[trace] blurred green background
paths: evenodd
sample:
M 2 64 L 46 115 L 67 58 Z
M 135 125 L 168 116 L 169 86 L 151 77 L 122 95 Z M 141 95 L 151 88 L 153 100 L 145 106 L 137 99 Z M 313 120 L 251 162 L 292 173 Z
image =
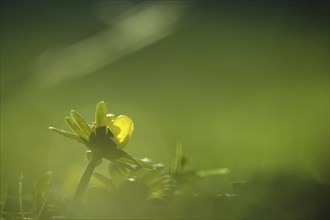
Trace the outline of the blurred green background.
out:
M 48 170 L 53 170 L 57 179 L 66 179 L 72 170 L 85 168 L 84 156 L 85 148 L 48 130 L 49 125 L 68 130 L 63 118 L 73 109 L 79 112 L 92 122 L 96 103 L 104 99 L 111 113 L 129 115 L 135 123 L 133 138 L 126 148 L 129 153 L 137 157 L 147 157 L 168 165 L 174 155 L 176 142 L 182 142 L 191 167 L 201 169 L 227 167 L 232 171 L 227 180 L 244 180 L 260 172 L 271 172 L 279 170 L 288 170 L 324 184 L 329 183 L 329 2 L 243 1 L 147 1 L 1 1 L 1 182 L 8 182 L 15 192 L 20 172 L 24 174 L 27 189 L 38 176 Z

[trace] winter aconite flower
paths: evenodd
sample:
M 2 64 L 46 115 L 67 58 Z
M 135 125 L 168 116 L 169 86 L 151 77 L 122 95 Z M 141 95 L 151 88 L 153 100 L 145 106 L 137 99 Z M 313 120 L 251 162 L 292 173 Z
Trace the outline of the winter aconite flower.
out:
M 66 121 L 73 132 L 70 132 L 51 127 L 50 129 L 64 136 L 77 141 L 87 146 L 90 151 L 99 158 L 105 158 L 111 161 L 116 160 L 125 163 L 134 164 L 139 166 L 139 163 L 131 156 L 122 150 L 128 143 L 132 135 L 134 128 L 133 121 L 129 117 L 122 115 L 117 116 L 107 113 L 107 107 L 104 101 L 98 103 L 96 107 L 95 120 L 92 124 L 88 124 L 80 114 L 73 110 L 71 110 L 70 115 L 72 117 L 66 117 Z

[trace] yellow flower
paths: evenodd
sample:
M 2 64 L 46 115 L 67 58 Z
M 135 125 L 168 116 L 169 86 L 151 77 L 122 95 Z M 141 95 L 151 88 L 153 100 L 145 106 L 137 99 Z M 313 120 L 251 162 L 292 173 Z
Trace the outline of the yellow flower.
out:
M 124 115 L 120 115 L 116 117 L 112 114 L 107 114 L 106 119 L 107 117 L 107 126 L 114 136 L 114 141 L 117 146 L 117 148 L 122 149 L 126 146 L 132 135 L 134 129 L 134 125 L 131 119 L 128 117 Z
M 117 116 L 107 113 L 107 105 L 102 101 L 96 105 L 95 122 L 89 125 L 81 115 L 72 109 L 69 115 L 72 117 L 66 117 L 66 121 L 73 132 L 69 132 L 52 127 L 50 129 L 66 137 L 70 138 L 86 145 L 92 152 L 94 154 L 101 158 L 103 157 L 110 160 L 118 159 L 124 162 L 139 165 L 135 159 L 122 150 L 128 143 L 132 135 L 134 128 L 133 121 L 129 117 L 122 115 Z

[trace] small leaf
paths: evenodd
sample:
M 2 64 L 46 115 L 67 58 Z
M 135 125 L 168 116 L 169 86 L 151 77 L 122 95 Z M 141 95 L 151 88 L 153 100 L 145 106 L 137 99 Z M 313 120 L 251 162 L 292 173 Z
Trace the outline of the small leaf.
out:
M 93 175 L 93 179 L 94 177 L 101 186 L 103 188 L 108 191 L 112 193 L 116 191 L 117 189 L 117 188 L 114 182 L 110 179 L 101 174 L 97 172 L 94 172 Z
M 89 137 L 92 132 L 92 130 L 87 123 L 83 117 L 78 113 L 73 110 L 71 110 L 70 115 L 72 118 L 76 123 L 84 132 L 88 137 Z
M 126 152 L 124 151 L 119 150 L 122 152 L 122 156 L 117 159 L 118 162 L 126 163 L 128 164 L 135 165 L 140 168 L 144 167 L 133 157 Z
M 140 165 L 144 168 L 152 170 L 157 169 L 149 162 L 145 162 L 144 159 L 136 159 Z
M 109 163 L 109 165 L 108 169 L 110 177 L 114 184 L 118 187 L 120 186 L 120 185 L 127 177 L 125 173 L 126 172 L 119 168 L 122 167 L 121 164 L 119 165 L 116 163 Z
M 141 169 L 136 172 L 137 177 L 138 177 L 144 180 L 147 185 L 149 185 L 155 181 L 157 179 L 163 175 L 164 175 L 165 171 L 163 166 L 162 168 L 156 167 L 154 164 L 154 169 Z
M 74 120 L 68 117 L 66 117 L 66 121 L 69 126 L 73 132 L 74 132 L 80 137 L 84 140 L 88 142 L 89 138 L 89 136 L 87 136 L 83 130 L 76 124 Z
M 157 179 L 152 183 L 149 186 L 152 191 L 162 190 L 166 190 L 170 188 L 174 185 L 174 181 L 171 177 L 170 175 L 165 175 L 163 176 L 162 176 Z
M 83 140 L 77 135 L 73 133 L 58 129 L 53 127 L 49 127 L 49 129 L 59 134 L 71 139 L 79 142 L 80 143 L 85 144 L 87 143 Z

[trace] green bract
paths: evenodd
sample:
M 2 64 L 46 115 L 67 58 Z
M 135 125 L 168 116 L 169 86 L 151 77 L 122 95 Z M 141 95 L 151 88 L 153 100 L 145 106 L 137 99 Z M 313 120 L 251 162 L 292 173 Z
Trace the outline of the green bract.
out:
M 122 149 L 126 146 L 132 135 L 134 128 L 133 121 L 129 117 L 122 115 L 117 116 L 107 113 L 107 105 L 102 101 L 96 105 L 95 122 L 89 125 L 80 114 L 73 110 L 70 113 L 70 117 L 66 117 L 66 121 L 73 132 L 69 132 L 52 127 L 48 128 L 64 136 L 72 139 L 87 146 L 90 151 L 96 156 L 100 158 L 105 158 L 112 161 L 115 160 L 121 162 L 141 166 L 134 158 L 124 151 Z

